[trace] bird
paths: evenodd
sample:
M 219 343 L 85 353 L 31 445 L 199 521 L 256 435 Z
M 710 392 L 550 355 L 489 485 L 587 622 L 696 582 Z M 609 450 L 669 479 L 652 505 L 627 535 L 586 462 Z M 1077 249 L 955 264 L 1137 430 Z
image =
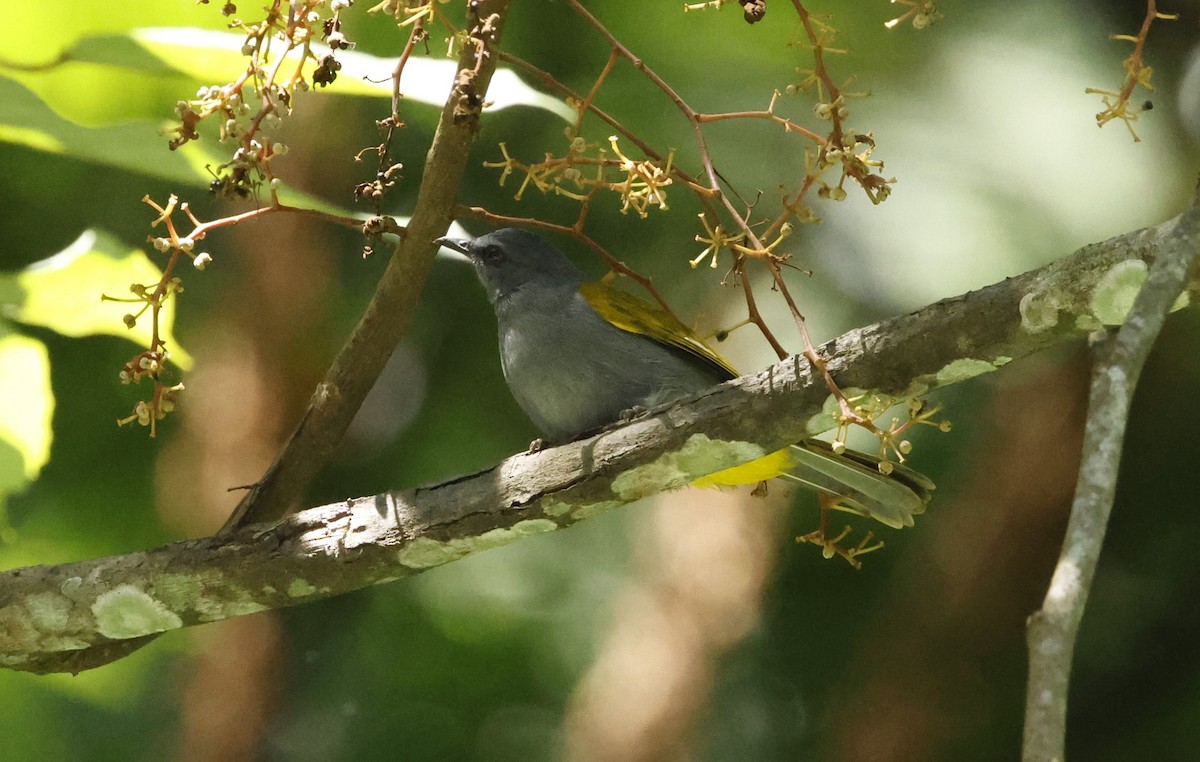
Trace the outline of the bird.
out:
M 695 394 L 740 375 L 732 365 L 670 312 L 605 282 L 591 280 L 565 254 L 533 232 L 519 228 L 503 228 L 475 238 L 441 237 L 434 242 L 469 258 L 496 316 L 502 373 L 513 398 L 548 442 L 566 442 L 642 411 Z M 894 463 L 888 475 L 879 471 L 879 458 L 851 450 L 836 452 L 825 441 L 808 439 L 755 460 L 699 479 L 692 486 L 717 487 L 753 484 L 775 477 L 806 486 L 824 496 L 823 504 L 871 517 L 893 528 L 913 526 L 914 516 L 923 513 L 935 484 L 913 469 Z

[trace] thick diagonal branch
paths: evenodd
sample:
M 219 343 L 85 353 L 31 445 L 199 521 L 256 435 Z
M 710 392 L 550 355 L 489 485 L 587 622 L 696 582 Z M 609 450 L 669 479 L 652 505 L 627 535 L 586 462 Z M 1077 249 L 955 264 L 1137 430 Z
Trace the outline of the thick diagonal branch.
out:
M 497 59 L 496 51 L 510 0 L 487 0 L 471 4 L 474 17 L 459 60 L 455 82 L 444 109 L 430 149 L 410 224 L 395 250 L 362 317 L 312 397 L 294 432 L 261 480 L 247 492 L 221 531 L 226 532 L 246 524 L 276 519 L 297 507 L 307 486 L 324 466 L 397 344 L 407 330 L 437 249 L 432 241 L 445 233 L 453 218 L 457 194 L 466 169 L 471 146 L 478 129 L 478 118 Z
M 405 577 L 475 552 L 539 533 L 559 529 L 639 498 L 682 486 L 703 475 L 775 450 L 834 424 L 822 411 L 828 392 L 821 382 L 814 383 L 806 359 L 792 357 L 755 375 L 746 376 L 587 439 L 543 451 L 513 456 L 490 469 L 442 483 L 309 509 L 277 523 L 245 527 L 228 535 L 171 544 L 151 551 L 48 567 L 32 567 L 0 573 L 0 664 L 31 671 L 77 671 L 106 661 L 107 651 L 141 637 L 184 626 L 310 601 Z M 1120 323 L 1140 284 L 1127 273 L 1161 257 L 1160 249 L 1180 226 L 1176 220 L 1089 246 L 1057 262 L 969 294 L 938 302 L 914 313 L 846 333 L 820 350 L 841 384 L 897 397 L 923 393 L 997 369 L 1013 360 L 1086 335 L 1105 322 Z

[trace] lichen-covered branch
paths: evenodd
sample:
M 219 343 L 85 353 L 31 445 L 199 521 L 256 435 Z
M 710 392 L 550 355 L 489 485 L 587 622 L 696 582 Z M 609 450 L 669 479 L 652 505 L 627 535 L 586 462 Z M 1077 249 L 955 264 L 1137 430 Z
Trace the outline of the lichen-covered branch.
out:
M 1081 466 L 1063 547 L 1041 609 L 1030 618 L 1027 635 L 1030 658 L 1023 754 L 1024 762 L 1047 762 L 1065 759 L 1067 697 L 1074 646 L 1095 572 L 1113 504 L 1125 430 L 1133 395 L 1140 373 L 1166 317 L 1200 261 L 1200 198 L 1171 225 L 1149 264 L 1140 259 L 1117 264 L 1110 272 L 1140 288 L 1119 330 L 1107 332 L 1096 342 Z
M 836 425 L 822 409 L 829 393 L 820 378 L 814 383 L 808 361 L 794 356 L 759 373 L 746 376 L 578 442 L 509 458 L 485 471 L 438 484 L 309 509 L 277 522 L 243 527 L 226 535 L 171 544 L 152 551 L 49 567 L 31 567 L 0 573 L 0 665 L 32 671 L 76 671 L 101 664 L 129 649 L 129 641 L 180 627 L 310 601 L 401 578 L 483 549 L 567 526 L 619 505 L 686 484 L 703 475 L 749 460 Z M 1178 226 L 1175 220 L 1086 247 L 1050 265 L 900 317 L 848 332 L 820 349 L 842 388 L 857 387 L 897 398 L 919 395 L 984 373 L 1058 343 L 1082 338 L 1101 325 L 1122 323 L 1143 281 L 1130 274 L 1157 260 Z

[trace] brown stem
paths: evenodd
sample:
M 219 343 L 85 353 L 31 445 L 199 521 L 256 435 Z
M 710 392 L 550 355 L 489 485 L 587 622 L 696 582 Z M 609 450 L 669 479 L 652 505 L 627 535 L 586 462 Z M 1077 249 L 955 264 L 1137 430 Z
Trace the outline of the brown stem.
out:
M 751 280 L 748 276 L 743 265 L 744 260 L 740 260 L 736 269 L 741 282 L 748 311 L 748 318 L 761 332 L 776 353 L 781 359 L 787 356 L 787 352 L 778 341 L 766 325 L 758 310 L 752 288 Z
M 819 135 L 785 118 L 768 111 L 741 111 L 739 112 L 727 112 L 712 114 L 696 114 L 696 122 L 705 123 L 736 119 L 760 119 L 772 121 L 784 127 L 786 131 L 795 132 L 804 136 L 821 146 L 826 145 L 826 137 Z

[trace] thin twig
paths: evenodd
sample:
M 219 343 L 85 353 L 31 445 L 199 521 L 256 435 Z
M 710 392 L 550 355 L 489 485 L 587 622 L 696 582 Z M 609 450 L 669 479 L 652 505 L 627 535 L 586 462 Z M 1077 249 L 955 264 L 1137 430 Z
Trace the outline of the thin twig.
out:
M 582 104 L 585 99 L 551 74 L 527 61 L 504 51 L 499 51 L 500 60 L 516 67 L 536 78 L 545 86 L 557 91 L 565 97 Z M 622 137 L 634 145 L 648 158 L 660 165 L 666 164 L 666 159 L 651 146 L 590 100 L 586 104 L 587 111 L 599 118 Z M 694 176 L 674 164 L 671 168 L 671 174 L 697 193 L 698 199 L 709 213 L 715 215 L 717 211 L 710 201 L 711 191 Z
M 761 111 L 748 111 L 696 114 L 697 122 L 704 123 L 740 119 L 755 119 L 772 121 L 783 127 L 785 131 L 799 133 L 821 146 L 826 145 L 826 138 L 805 128 L 786 118 L 778 115 L 769 110 Z

